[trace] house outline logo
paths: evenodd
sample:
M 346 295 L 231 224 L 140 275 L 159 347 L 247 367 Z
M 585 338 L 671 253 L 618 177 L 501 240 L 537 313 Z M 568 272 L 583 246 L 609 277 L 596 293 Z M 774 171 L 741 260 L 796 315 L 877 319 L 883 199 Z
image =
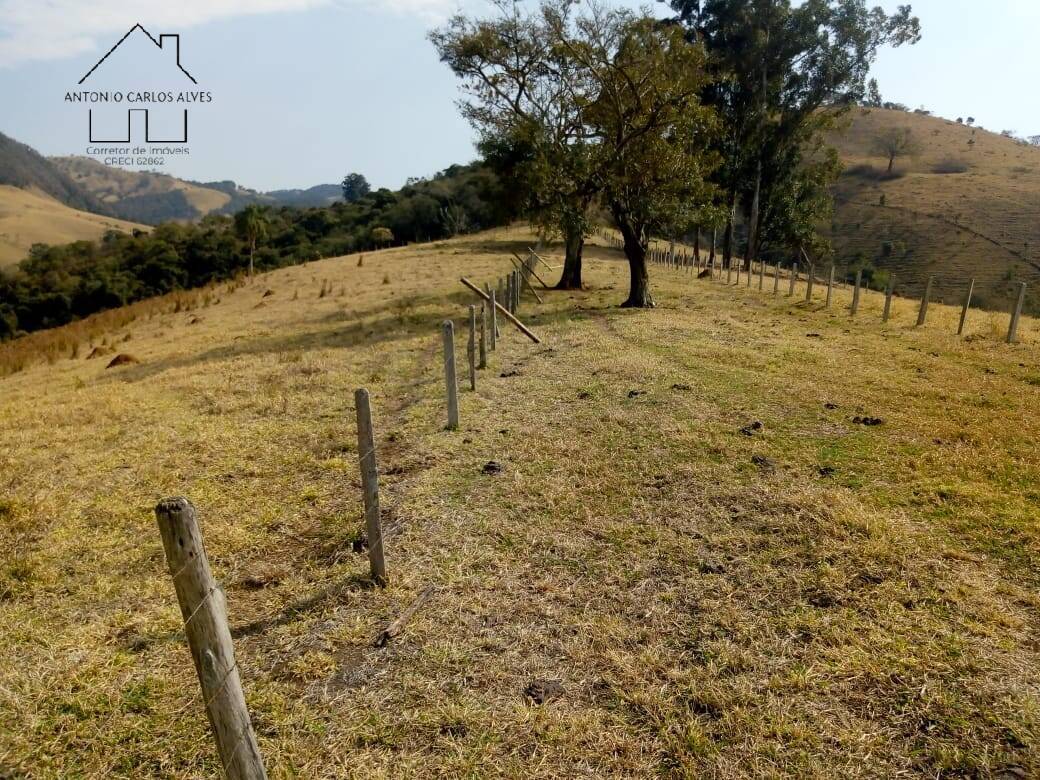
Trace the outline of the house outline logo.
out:
M 139 116 L 143 115 L 145 143 L 174 144 L 186 144 L 188 140 L 188 112 L 186 108 L 181 110 L 179 115 L 167 115 L 167 120 L 177 116 L 175 122 L 181 127 L 173 131 L 174 124 L 168 121 L 164 123 L 173 137 L 152 138 L 152 107 L 127 108 L 125 116 L 126 137 L 119 137 L 122 131 L 114 129 L 122 122 L 111 122 L 114 117 L 110 116 L 107 122 L 101 122 L 102 127 L 109 127 L 107 131 L 94 129 L 97 124 L 93 109 L 88 111 L 88 137 L 91 143 L 131 143 L 134 134 L 133 123 L 135 114 Z M 154 36 L 141 23 L 135 23 L 76 83 L 82 85 L 90 79 L 97 81 L 96 73 L 129 38 L 140 31 L 156 49 L 166 54 L 166 62 L 172 61 L 179 73 L 178 77 L 187 78 L 194 86 L 199 83 L 181 62 L 180 34 L 165 34 Z M 122 102 L 124 96 L 123 92 L 115 92 L 115 102 Z M 139 102 L 155 102 L 147 99 Z
M 136 23 L 77 83 L 81 85 L 137 30 L 142 31 L 156 47 L 162 50 L 167 39 L 172 39 L 175 53 L 175 60 L 177 68 L 194 84 L 198 83 L 194 77 L 182 66 L 180 59 L 180 34 L 159 34 L 158 40 L 139 23 Z

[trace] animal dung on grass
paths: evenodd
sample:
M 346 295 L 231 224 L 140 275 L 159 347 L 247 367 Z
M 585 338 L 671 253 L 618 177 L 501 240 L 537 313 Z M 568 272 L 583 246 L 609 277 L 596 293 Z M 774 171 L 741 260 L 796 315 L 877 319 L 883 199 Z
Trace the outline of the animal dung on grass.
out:
M 534 679 L 524 688 L 524 694 L 529 700 L 535 704 L 543 704 L 562 697 L 566 691 L 561 680 Z
M 112 368 L 124 365 L 136 364 L 140 362 L 139 360 L 131 355 L 125 353 L 121 353 L 117 355 L 107 364 L 106 368 Z
M 503 466 L 498 462 L 493 460 L 486 463 L 481 470 L 483 475 L 495 475 L 500 474 L 504 470 Z
M 746 436 L 752 436 L 757 432 L 763 430 L 764 426 L 762 422 L 756 420 L 745 426 L 740 429 L 741 433 Z
M 883 419 L 878 417 L 862 416 L 857 416 L 852 419 L 853 424 L 859 424 L 870 427 L 880 426 L 884 423 Z

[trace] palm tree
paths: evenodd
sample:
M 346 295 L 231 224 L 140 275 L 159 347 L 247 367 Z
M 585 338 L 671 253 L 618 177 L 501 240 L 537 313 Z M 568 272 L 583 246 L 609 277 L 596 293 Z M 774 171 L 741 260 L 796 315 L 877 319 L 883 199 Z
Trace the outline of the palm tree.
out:
M 235 229 L 237 236 L 249 243 L 249 275 L 252 276 L 254 271 L 254 254 L 258 240 L 266 238 L 268 221 L 265 209 L 253 203 L 235 214 Z

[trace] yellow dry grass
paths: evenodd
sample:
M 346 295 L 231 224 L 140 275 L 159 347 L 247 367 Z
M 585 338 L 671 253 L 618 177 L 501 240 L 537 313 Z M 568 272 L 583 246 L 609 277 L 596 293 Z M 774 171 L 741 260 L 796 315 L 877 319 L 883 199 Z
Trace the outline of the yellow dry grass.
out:
M 456 278 L 493 282 L 530 238 L 513 231 L 311 263 L 218 289 L 189 313 L 158 306 L 104 336 L 141 362 L 109 371 L 100 360 L 60 359 L 0 379 L 0 671 L 0 773 L 38 777 L 207 777 L 219 774 L 151 509 L 161 496 L 185 493 L 198 506 L 213 570 L 226 588 L 240 668 L 271 777 L 1029 777 L 1040 773 L 1038 463 L 1040 326 L 1027 319 L 1019 346 L 1001 343 L 1006 316 L 972 313 L 967 340 L 953 336 L 957 311 L 935 305 L 926 328 L 916 329 L 914 302 L 898 300 L 890 324 L 879 323 L 880 299 L 869 294 L 857 319 L 847 316 L 848 292 L 838 291 L 832 311 L 786 298 L 653 268 L 657 310 L 621 311 L 628 270 L 613 250 L 589 248 L 586 292 L 548 292 L 543 307 L 526 298 L 521 314 L 545 340 L 536 347 L 507 326 L 475 393 L 462 390 L 462 430 L 446 432 L 439 323 L 453 317 L 461 334 L 470 298 Z M 360 385 L 372 390 L 392 583 L 372 589 L 366 576 L 352 391 Z M 375 635 L 430 585 L 435 595 L 386 649 L 372 647 Z M 533 679 L 561 680 L 563 697 L 535 706 L 522 693 Z M 884 418 L 876 428 L 852 422 L 863 415 Z M 490 459 L 504 466 L 497 476 L 481 473 Z
M 46 195 L 32 192 L 7 185 L 0 185 L 0 267 L 13 265 L 26 258 L 29 248 L 35 243 L 61 244 L 79 240 L 95 240 L 111 229 L 129 232 L 135 229 L 148 229 L 142 225 L 73 209 Z
M 977 300 L 994 308 L 1004 307 L 1016 291 L 1014 281 L 1030 282 L 1029 310 L 1040 313 L 1040 150 L 982 129 L 975 129 L 941 118 L 880 109 L 854 109 L 848 125 L 830 138 L 849 171 L 864 165 L 883 173 L 888 163 L 871 149 L 873 140 L 888 127 L 909 128 L 921 147 L 917 155 L 896 162 L 897 179 L 881 180 L 855 173 L 843 177 L 836 188 L 837 202 L 830 235 L 843 262 L 861 256 L 894 273 L 905 292 L 918 294 L 931 273 L 939 277 L 938 295 L 949 302 L 958 301 L 969 278 L 977 279 Z

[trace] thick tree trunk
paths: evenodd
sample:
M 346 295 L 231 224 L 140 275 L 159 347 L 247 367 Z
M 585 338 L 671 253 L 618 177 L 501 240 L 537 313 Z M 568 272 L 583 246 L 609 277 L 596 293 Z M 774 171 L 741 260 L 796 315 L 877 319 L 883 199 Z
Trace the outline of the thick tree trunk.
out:
M 736 190 L 729 192 L 729 200 L 726 225 L 723 242 L 723 265 L 727 268 L 731 267 L 733 256 L 734 226 L 736 210 Z
M 649 281 L 646 260 L 647 249 L 641 242 L 639 232 L 615 209 L 615 222 L 623 237 L 625 254 L 629 262 L 630 270 L 630 289 L 628 298 L 620 305 L 624 308 L 651 308 L 655 305 L 650 292 Z
M 565 290 L 582 290 L 582 258 L 584 242 L 584 237 L 581 230 L 571 229 L 565 235 L 565 256 L 564 265 L 560 281 L 556 284 L 556 289 Z
M 749 230 L 745 262 L 746 268 L 750 270 L 757 256 L 758 246 L 758 231 L 759 225 L 762 166 L 761 156 L 760 155 L 757 164 L 754 190 L 748 217 Z
M 717 237 L 717 233 L 718 231 L 717 226 L 713 226 L 711 244 L 709 258 L 709 265 L 713 266 L 716 259 Z

